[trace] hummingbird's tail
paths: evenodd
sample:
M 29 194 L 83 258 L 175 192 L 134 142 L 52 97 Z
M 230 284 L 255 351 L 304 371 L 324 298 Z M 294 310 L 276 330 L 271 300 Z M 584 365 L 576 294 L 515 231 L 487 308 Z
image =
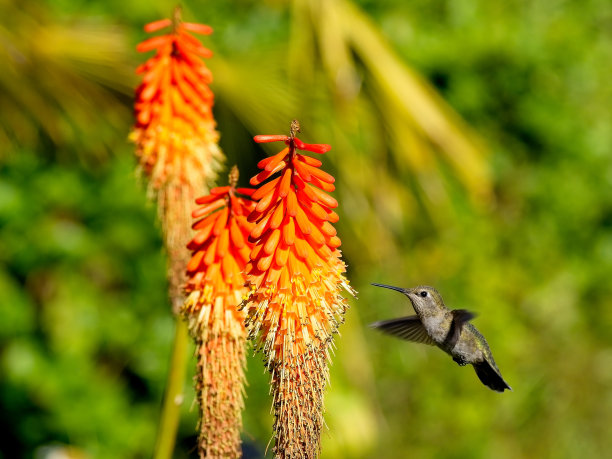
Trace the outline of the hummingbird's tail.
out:
M 506 383 L 497 369 L 492 366 L 485 360 L 478 363 L 473 364 L 473 366 L 479 379 L 480 379 L 482 383 L 491 389 L 498 392 L 502 392 L 507 389 L 512 390 L 510 386 Z

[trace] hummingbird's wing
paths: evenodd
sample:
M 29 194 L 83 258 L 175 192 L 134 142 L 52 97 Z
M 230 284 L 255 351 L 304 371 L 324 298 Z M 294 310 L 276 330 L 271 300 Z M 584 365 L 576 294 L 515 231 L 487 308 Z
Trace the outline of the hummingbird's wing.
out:
M 476 314 L 466 310 L 462 309 L 451 310 L 452 317 L 453 316 L 449 330 L 445 339 L 442 345 L 444 349 L 453 349 L 457 342 L 459 338 L 464 324 L 468 322 L 476 316 Z
M 431 345 L 437 345 L 434 341 L 427 333 L 427 332 L 418 316 L 414 315 L 411 316 L 375 322 L 370 325 L 372 328 L 376 328 L 387 334 L 406 340 Z

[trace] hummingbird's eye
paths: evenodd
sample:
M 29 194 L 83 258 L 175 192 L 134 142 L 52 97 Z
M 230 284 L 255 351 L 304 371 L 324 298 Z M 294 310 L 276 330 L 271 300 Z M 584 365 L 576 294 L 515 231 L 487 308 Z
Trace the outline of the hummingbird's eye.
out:
M 428 296 L 428 292 L 426 291 L 422 291 L 418 294 L 420 294 L 420 296 L 424 298 Z

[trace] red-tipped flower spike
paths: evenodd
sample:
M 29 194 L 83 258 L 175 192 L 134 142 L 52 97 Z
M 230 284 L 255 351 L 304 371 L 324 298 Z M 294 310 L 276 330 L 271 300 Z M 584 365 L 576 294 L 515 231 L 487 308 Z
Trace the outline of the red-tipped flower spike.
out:
M 141 52 L 155 51 L 155 55 L 142 64 L 136 71 L 144 77 L 136 91 L 135 112 L 136 122 L 130 137 L 135 143 L 141 169 L 148 179 L 150 194 L 158 199 L 159 216 L 165 233 L 170 262 L 169 277 L 173 298 L 180 297 L 184 281 L 183 274 L 188 254 L 184 247 L 189 239 L 190 212 L 194 198 L 207 192 L 207 184 L 216 178 L 216 172 L 223 157 L 218 145 L 218 135 L 212 113 L 214 98 L 209 86 L 213 78 L 202 59 L 213 55 L 190 33 L 209 34 L 213 31 L 209 26 L 182 22 L 177 7 L 173 20 L 165 19 L 153 22 L 145 26 L 145 31 L 154 32 L 170 27 L 168 34 L 155 36 L 140 43 L 137 48 Z
M 246 323 L 250 338 L 258 338 L 258 348 L 264 352 L 267 367 L 272 374 L 273 404 L 275 415 L 275 453 L 277 457 L 313 457 L 318 456 L 320 433 L 323 422 L 323 392 L 328 376 L 327 364 L 333 335 L 342 321 L 347 304 L 341 293 L 342 288 L 355 295 L 344 276 L 345 266 L 340 257 L 340 241 L 332 224 L 339 220 L 334 210 L 338 202 L 327 193 L 334 191 L 334 178 L 320 169 L 321 160 L 302 154 L 299 150 L 322 154 L 330 150 L 330 145 L 306 144 L 293 136 L 300 126 L 294 121 L 291 136 L 255 136 L 255 142 L 283 141 L 288 146 L 278 154 L 258 162 L 260 173 L 251 179 L 251 184 L 258 187 L 251 197 L 259 202 L 247 219 L 255 224 L 250 234 L 254 245 L 246 271 L 250 295 L 243 305 L 247 313 Z
M 188 296 L 182 312 L 189 321 L 191 333 L 196 342 L 198 363 L 196 379 L 196 391 L 200 408 L 199 449 L 200 457 L 239 457 L 240 451 L 241 411 L 243 407 L 243 394 L 246 334 L 244 326 L 244 313 L 237 309 L 246 291 L 243 271 L 253 245 L 247 240 L 254 225 L 246 220 L 256 204 L 247 197 L 238 197 L 236 192 L 248 196 L 255 190 L 249 189 L 236 189 L 238 171 L 234 166 L 230 175 L 230 185 L 212 189 L 210 194 L 195 200 L 200 206 L 192 213 L 197 220 L 193 226 L 197 233 L 189 244 L 193 254 L 187 268 L 188 280 L 186 290 Z
M 136 92 L 135 114 L 136 122 L 132 137 L 138 145 L 137 153 L 144 171 L 149 177 L 152 187 L 159 190 L 167 180 L 178 180 L 191 184 L 202 180 L 202 175 L 209 180 L 213 179 L 222 155 L 217 145 L 218 135 L 212 113 L 214 98 L 209 86 L 213 76 L 201 59 L 213 56 L 211 52 L 189 33 L 210 34 L 212 29 L 205 25 L 181 22 L 177 12 L 173 23 L 167 19 L 156 21 L 144 27 L 148 33 L 171 27 L 170 33 L 149 38 L 138 45 L 137 49 L 141 52 L 156 51 L 155 55 L 137 69 L 137 73 L 143 74 L 143 80 Z

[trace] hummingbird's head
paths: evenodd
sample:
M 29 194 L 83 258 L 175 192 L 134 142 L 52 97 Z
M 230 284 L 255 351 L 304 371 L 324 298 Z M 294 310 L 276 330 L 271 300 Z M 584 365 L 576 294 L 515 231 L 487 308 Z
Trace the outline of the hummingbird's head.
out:
M 436 289 L 430 286 L 419 286 L 414 288 L 408 289 L 407 295 L 411 301 L 416 311 L 421 312 L 442 306 L 444 304 L 441 296 Z
M 430 286 L 420 286 L 413 288 L 403 288 L 382 284 L 371 284 L 377 286 L 387 288 L 401 292 L 409 298 L 416 312 L 420 314 L 425 311 L 440 307 L 444 304 L 441 296 L 436 289 Z

